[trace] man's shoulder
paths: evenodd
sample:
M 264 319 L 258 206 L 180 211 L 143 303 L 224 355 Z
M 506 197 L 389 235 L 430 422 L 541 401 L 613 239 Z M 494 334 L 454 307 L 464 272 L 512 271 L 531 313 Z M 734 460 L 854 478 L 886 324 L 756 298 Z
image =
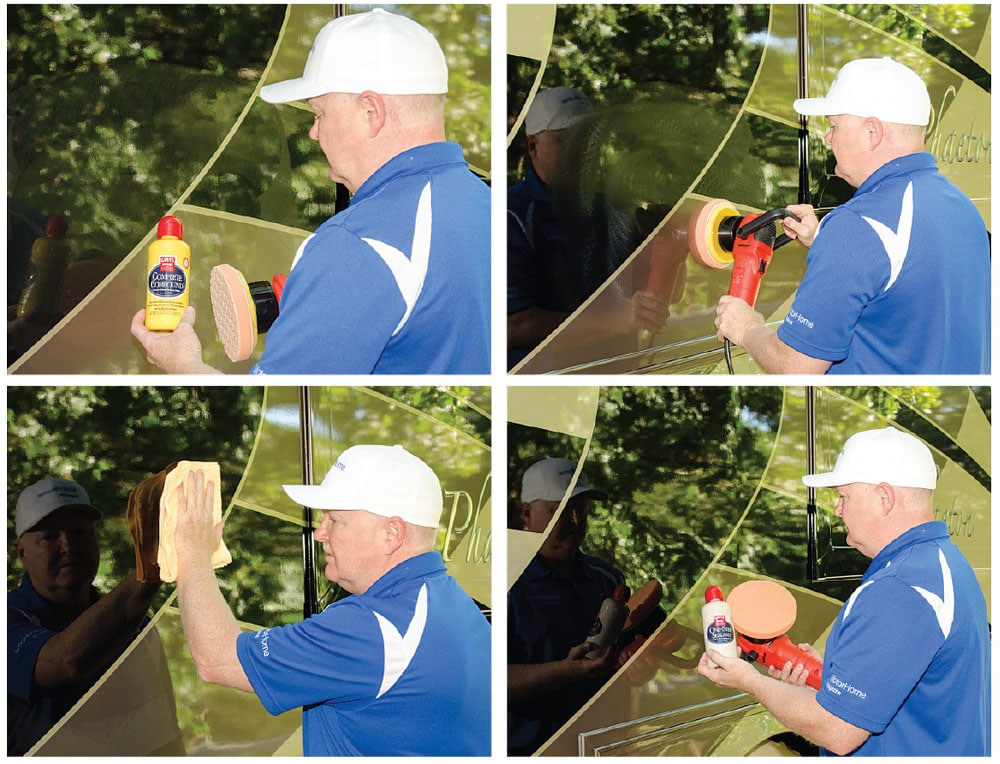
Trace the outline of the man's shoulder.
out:
M 623 584 L 625 580 L 623 574 L 615 566 L 601 558 L 580 552 L 579 557 L 581 568 L 586 572 L 591 575 L 602 577 L 612 582 L 616 585 Z

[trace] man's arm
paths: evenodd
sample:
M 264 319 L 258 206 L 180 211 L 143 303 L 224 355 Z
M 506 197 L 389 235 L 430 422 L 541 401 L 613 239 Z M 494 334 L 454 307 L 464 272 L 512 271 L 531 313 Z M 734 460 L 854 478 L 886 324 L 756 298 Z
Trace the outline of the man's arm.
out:
M 202 357 L 202 346 L 194 330 L 195 310 L 192 306 L 188 306 L 183 313 L 180 323 L 173 332 L 155 332 L 147 329 L 144 322 L 146 314 L 145 310 L 138 311 L 133 318 L 131 324 L 131 332 L 147 352 L 147 361 L 170 374 L 218 374 L 223 373 L 204 363 Z
M 221 592 L 211 562 L 211 556 L 218 543 L 219 533 L 212 525 L 212 483 L 205 484 L 203 473 L 199 470 L 194 472 L 188 482 L 187 490 L 178 488 L 178 518 L 175 539 L 178 561 L 178 600 L 184 632 L 200 677 L 207 682 L 253 692 L 253 688 L 237 656 L 236 642 L 241 630 Z
M 733 344 L 743 347 L 760 367 L 768 374 L 825 374 L 831 366 L 831 362 L 806 355 L 794 349 L 782 341 L 777 334 L 766 326 L 763 316 L 752 308 L 743 299 L 726 295 L 720 298 L 715 323 L 720 341 L 727 337 Z
M 535 307 L 532 307 L 507 315 L 507 350 L 530 347 L 534 347 L 547 337 L 568 317 L 569 313 L 547 310 Z
M 707 665 L 708 652 L 702 655 L 698 667 L 698 672 L 721 687 L 729 687 L 752 695 L 780 722 L 796 733 L 838 755 L 846 755 L 855 750 L 868 739 L 871 733 L 845 721 L 824 709 L 817 701 L 817 692 L 811 688 L 784 683 L 758 672 L 755 667 L 739 658 L 727 658 L 712 649 L 709 654 L 718 667 L 712 668 Z
M 535 699 L 582 679 L 590 679 L 604 677 L 613 671 L 617 658 L 617 651 L 609 646 L 598 658 L 590 659 L 585 656 L 594 646 L 588 643 L 583 643 L 571 648 L 565 659 L 537 664 L 508 664 L 508 679 L 507 696 L 509 705 L 515 705 Z
M 160 586 L 159 582 L 139 582 L 132 572 L 110 592 L 86 610 L 65 629 L 49 639 L 40 650 L 34 669 L 34 680 L 40 687 L 52 687 L 81 680 L 101 670 L 117 657 L 135 634 L 146 615 L 152 601 Z

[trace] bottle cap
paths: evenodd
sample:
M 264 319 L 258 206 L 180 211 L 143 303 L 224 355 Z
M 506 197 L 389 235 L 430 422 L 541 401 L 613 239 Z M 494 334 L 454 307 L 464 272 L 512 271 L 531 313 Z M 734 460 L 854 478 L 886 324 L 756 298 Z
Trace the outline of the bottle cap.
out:
M 630 595 L 628 587 L 624 585 L 618 585 L 613 592 L 613 598 L 626 603 Z
M 65 218 L 60 215 L 52 215 L 47 219 L 43 234 L 47 237 L 62 239 L 66 237 L 68 230 L 68 224 Z
M 705 602 L 707 603 L 713 601 L 724 601 L 723 593 L 720 587 L 716 586 L 711 586 L 706 589 L 705 596 Z
M 183 227 L 181 222 L 178 218 L 168 215 L 161 218 L 157 228 L 157 238 L 161 239 L 167 236 L 173 237 L 179 240 L 183 238 Z

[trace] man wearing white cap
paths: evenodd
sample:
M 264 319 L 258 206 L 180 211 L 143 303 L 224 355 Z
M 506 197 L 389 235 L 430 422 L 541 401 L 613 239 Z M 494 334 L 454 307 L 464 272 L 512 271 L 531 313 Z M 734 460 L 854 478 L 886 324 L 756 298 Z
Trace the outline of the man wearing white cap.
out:
M 507 242 L 508 255 L 507 320 L 508 367 L 512 367 L 563 322 L 601 284 L 582 284 L 576 275 L 584 271 L 581 254 L 566 251 L 566 234 L 553 205 L 553 189 L 561 170 L 562 145 L 566 131 L 593 116 L 593 106 L 583 93 L 571 87 L 559 86 L 537 92 L 525 117 L 524 126 L 530 163 L 524 180 L 508 189 Z M 670 307 L 665 297 L 653 292 L 637 291 L 632 295 L 627 320 L 629 330 L 646 329 L 657 331 L 663 328 Z M 622 212 L 608 208 L 600 214 L 622 217 Z M 598 276 L 602 282 L 612 271 L 599 270 Z M 621 221 L 621 228 L 635 227 L 634 221 Z M 595 205 L 595 210 L 605 209 L 608 205 Z M 598 331 L 608 331 L 607 321 Z M 642 240 L 636 235 L 634 245 Z
M 801 115 L 826 116 L 830 125 L 825 137 L 836 159 L 836 174 L 858 189 L 851 199 L 818 221 L 810 205 L 793 205 L 788 208 L 803 220 L 784 219 L 785 231 L 810 246 L 806 273 L 784 322 L 775 333 L 765 326 L 763 317 L 738 298 L 722 297 L 715 320 L 720 335 L 744 347 L 765 371 L 773 373 L 829 373 L 982 374 L 990 371 L 990 257 L 988 236 L 982 218 L 970 200 L 938 171 L 933 155 L 924 151 L 925 131 L 931 116 L 931 101 L 926 87 L 915 71 L 887 57 L 853 60 L 842 67 L 825 97 L 795 100 L 794 107 Z
M 616 646 L 608 646 L 598 657 L 588 658 L 586 654 L 593 648 L 585 640 L 602 603 L 624 580 L 623 574 L 607 562 L 579 551 L 586 534 L 589 500 L 607 498 L 603 493 L 592 488 L 582 476 L 572 483 L 577 464 L 567 459 L 549 458 L 533 463 L 523 474 L 520 498 L 524 530 L 544 534 L 564 497 L 567 503 L 536 554 L 508 593 L 508 755 L 530 755 L 601 688 L 615 668 L 619 653 Z M 660 623 L 650 621 L 650 629 Z
M 140 582 L 132 572 L 103 597 L 93 586 L 101 557 L 95 523 L 103 515 L 91 502 L 84 488 L 74 481 L 50 476 L 22 490 L 15 509 L 15 551 L 25 573 L 18 588 L 8 593 L 7 628 L 8 726 L 8 755 L 23 755 L 86 694 L 103 672 L 120 656 L 148 619 L 148 610 L 160 586 L 158 578 Z M 148 676 L 134 677 L 134 707 L 163 707 L 156 716 L 147 714 L 144 730 L 132 729 L 131 754 L 183 753 L 162 648 L 149 653 L 159 664 Z M 167 692 L 158 694 L 153 686 L 155 676 L 167 676 Z
M 209 485 L 196 473 L 187 494 L 181 493 L 176 538 L 178 561 L 178 599 L 186 637 L 199 674 L 206 681 L 255 693 L 272 715 L 303 706 L 303 747 L 306 755 L 488 755 L 490 751 L 490 627 L 475 603 L 446 572 L 440 553 L 432 551 L 443 504 L 440 482 L 428 465 L 399 446 L 359 445 L 344 451 L 319 486 L 286 485 L 284 489 L 294 501 L 324 512 L 314 538 L 323 544 L 326 560 L 325 576 L 352 594 L 302 622 L 243 634 L 220 591 L 209 560 L 218 538 L 211 521 Z
M 266 349 L 252 373 L 488 373 L 490 369 L 490 238 L 489 187 L 470 172 L 460 145 L 445 140 L 444 103 L 449 77 L 444 53 L 430 32 L 409 18 L 379 9 L 340 17 L 326 24 L 316 37 L 302 77 L 264 86 L 260 96 L 269 103 L 307 102 L 315 117 L 309 136 L 319 144 L 330 166 L 329 177 L 352 192 L 350 207 L 326 221 L 298 249 L 282 293 L 280 314 L 268 331 Z M 142 326 L 143 310 L 133 318 L 132 331 L 146 349 L 149 361 L 172 373 L 210 373 L 216 371 L 201 362 L 201 346 L 193 330 L 194 312 L 190 308 L 173 334 L 151 333 Z
M 950 538 L 944 521 L 934 521 L 933 492 L 938 474 L 930 450 L 917 438 L 890 427 L 857 433 L 846 442 L 832 472 L 804 476 L 806 485 L 834 488 L 840 497 L 834 514 L 844 519 L 848 543 L 872 560 L 858 587 L 840 611 L 827 640 L 820 691 L 806 686 L 802 669 L 786 664 L 777 682 L 742 660 L 710 654 L 719 667 L 710 669 L 703 654 L 698 671 L 720 686 L 732 687 L 753 695 L 782 723 L 832 753 L 883 756 L 988 756 L 990 752 L 990 637 L 985 600 L 972 568 Z

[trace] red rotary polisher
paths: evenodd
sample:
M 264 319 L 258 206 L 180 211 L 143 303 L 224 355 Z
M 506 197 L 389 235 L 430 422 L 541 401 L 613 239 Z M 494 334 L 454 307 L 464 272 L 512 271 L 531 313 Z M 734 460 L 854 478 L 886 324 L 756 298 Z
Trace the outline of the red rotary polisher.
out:
M 745 581 L 733 588 L 727 599 L 732 611 L 733 625 L 737 632 L 737 641 L 744 659 L 781 670 L 789 660 L 794 667 L 800 664 L 808 671 L 807 685 L 817 690 L 821 688 L 822 662 L 793 645 L 786 634 L 795 622 L 797 611 L 796 601 L 791 593 L 784 587 L 774 582 L 761 580 Z
M 270 282 L 262 281 L 248 282 L 240 271 L 227 263 L 213 267 L 210 276 L 210 290 L 214 317 L 219 337 L 230 360 L 236 362 L 248 359 L 253 351 L 259 335 L 267 332 L 279 314 L 281 294 L 287 277 L 281 274 L 275 275 Z
M 793 240 L 785 234 L 777 235 L 776 222 L 786 217 L 798 220 L 797 216 L 783 208 L 742 216 L 730 202 L 722 199 L 713 199 L 700 206 L 689 222 L 689 247 L 695 260 L 706 267 L 719 269 L 734 265 L 728 295 L 743 299 L 752 308 L 755 304 L 761 282 L 775 250 Z M 725 341 L 725 351 L 727 364 L 732 374 L 729 341 Z

